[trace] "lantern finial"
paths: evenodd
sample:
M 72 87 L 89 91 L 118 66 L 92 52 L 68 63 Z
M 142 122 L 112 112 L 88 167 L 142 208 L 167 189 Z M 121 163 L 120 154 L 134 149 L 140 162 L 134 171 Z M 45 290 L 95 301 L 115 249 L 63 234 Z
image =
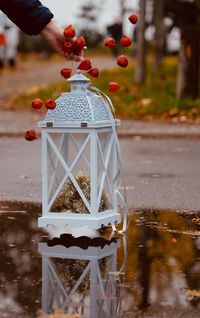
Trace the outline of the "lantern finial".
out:
M 74 75 L 69 79 L 68 80 L 71 84 L 71 91 L 74 92 L 74 91 L 78 92 L 82 92 L 87 89 L 87 88 L 90 84 L 91 83 L 90 79 L 83 75 L 80 71 L 81 70 L 77 70 L 76 74 Z

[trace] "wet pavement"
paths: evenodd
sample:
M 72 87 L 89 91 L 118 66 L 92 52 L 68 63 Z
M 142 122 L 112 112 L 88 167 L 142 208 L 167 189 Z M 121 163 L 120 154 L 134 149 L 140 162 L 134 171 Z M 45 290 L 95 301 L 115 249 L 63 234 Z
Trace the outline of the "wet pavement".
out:
M 124 172 L 127 189 L 128 205 L 137 208 L 147 208 L 166 209 L 166 208 L 184 211 L 199 211 L 200 203 L 200 171 L 200 141 L 196 140 L 174 139 L 168 139 L 158 140 L 137 138 L 135 139 L 123 139 L 120 141 L 122 148 L 123 158 L 125 163 Z M 1 159 L 0 172 L 1 177 L 0 182 L 0 201 L 10 200 L 41 202 L 41 143 L 40 139 L 31 143 L 25 141 L 24 138 L 0 138 Z
M 198 214 L 183 214 L 176 211 L 162 210 L 141 210 L 134 213 L 131 217 L 131 222 L 126 236 L 111 236 L 111 231 L 93 232 L 91 238 L 87 237 L 86 233 L 79 229 L 80 238 L 74 237 L 73 231 L 69 234 L 60 235 L 54 227 L 50 228 L 48 232 L 37 228 L 37 220 L 41 207 L 32 205 L 13 205 L 3 202 L 0 206 L 0 228 L 1 232 L 0 245 L 0 318 L 22 318 L 55 317 L 59 318 L 72 317 L 98 318 L 133 317 L 199 317 L 200 305 L 200 228 Z M 67 315 L 67 313 L 76 313 L 76 315 Z M 56 315 L 50 314 L 56 310 Z M 66 313 L 61 315 L 61 311 Z M 48 316 L 43 312 L 48 312 Z

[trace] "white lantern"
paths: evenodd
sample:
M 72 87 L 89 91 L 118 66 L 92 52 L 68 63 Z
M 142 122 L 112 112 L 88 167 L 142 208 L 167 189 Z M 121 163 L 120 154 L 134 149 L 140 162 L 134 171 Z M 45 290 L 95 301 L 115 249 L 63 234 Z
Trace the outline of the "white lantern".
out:
M 118 144 L 116 128 L 119 124 L 119 120 L 114 119 L 109 106 L 109 100 L 96 90 L 92 90 L 90 80 L 78 71 L 77 73 L 68 80 L 71 82 L 71 92 L 62 93 L 56 102 L 56 108 L 53 110 L 48 110 L 45 120 L 40 122 L 39 126 L 42 130 L 42 190 L 43 194 L 42 199 L 42 217 L 40 217 L 38 223 L 40 227 L 45 227 L 51 224 L 58 226 L 68 225 L 77 227 L 82 226 L 87 226 L 94 229 L 98 229 L 103 226 L 112 225 L 120 222 L 120 214 L 118 213 L 117 192 L 117 177 L 119 174 Z
M 42 310 L 46 313 L 51 313 L 57 310 L 67 313 L 76 313 L 84 317 L 92 318 L 96 317 L 103 318 L 116 318 L 120 308 L 120 289 L 117 285 L 124 276 L 124 273 L 117 272 L 117 250 L 120 244 L 119 240 L 106 245 L 102 248 L 100 247 L 89 246 L 86 250 L 76 246 L 66 247 L 61 245 L 53 246 L 49 246 L 45 243 L 39 243 L 39 251 L 42 255 Z

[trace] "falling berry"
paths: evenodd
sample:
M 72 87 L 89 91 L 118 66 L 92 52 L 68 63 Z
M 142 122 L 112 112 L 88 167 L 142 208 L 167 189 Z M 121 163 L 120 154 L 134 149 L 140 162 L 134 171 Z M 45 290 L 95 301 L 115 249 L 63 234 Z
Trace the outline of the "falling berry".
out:
M 52 109 L 50 110 L 55 109 L 56 105 L 56 102 L 54 100 L 50 99 L 48 99 L 45 103 L 45 105 L 47 109 Z
M 109 38 L 105 39 L 104 45 L 106 46 L 104 47 L 110 48 L 114 48 L 116 45 L 116 40 L 113 38 Z
M 191 59 L 192 53 L 191 46 L 188 45 L 186 48 L 185 54 L 186 52 L 186 57 L 187 59 Z
M 61 68 L 60 74 L 66 79 L 70 78 L 72 73 L 72 69 L 67 68 L 63 68 L 62 70 Z
M 37 136 L 35 131 L 33 130 L 29 130 L 25 132 L 25 139 L 29 141 L 33 141 L 33 140 L 37 139 Z
M 68 42 L 66 42 L 63 44 L 63 48 L 64 52 L 69 53 L 73 52 L 72 51 L 72 47 L 73 47 L 72 43 Z
M 133 15 L 129 16 L 129 20 L 132 24 L 136 24 L 138 20 L 138 16 L 135 14 L 131 14 Z
M 99 74 L 99 69 L 97 68 L 92 68 L 89 72 L 88 70 L 88 74 L 93 77 L 96 78 L 98 78 Z
M 112 93 L 116 92 L 120 89 L 120 85 L 116 82 L 110 82 L 109 85 L 109 91 Z
M 173 237 L 172 239 L 171 237 L 171 242 L 174 246 L 177 242 L 177 239 Z
M 43 105 L 43 101 L 39 98 L 37 98 L 33 100 L 32 103 L 32 108 L 35 109 L 41 109 L 42 105 Z
M 80 64 L 78 67 L 78 69 L 82 70 L 89 71 L 92 67 L 91 61 L 88 59 L 84 59 Z
M 74 38 L 76 34 L 75 29 L 71 26 L 73 25 L 71 25 L 67 26 L 64 30 L 64 36 L 68 38 Z
M 120 55 L 117 59 L 117 63 L 119 66 L 124 68 L 127 67 L 128 63 L 128 58 L 124 55 Z
M 132 40 L 127 36 L 126 35 L 122 37 L 120 41 L 120 44 L 124 47 L 128 47 L 132 44 Z
M 74 42 L 73 47 L 73 52 L 75 53 L 79 53 L 84 47 L 85 45 L 86 47 L 86 42 L 84 38 L 82 37 L 77 38 Z

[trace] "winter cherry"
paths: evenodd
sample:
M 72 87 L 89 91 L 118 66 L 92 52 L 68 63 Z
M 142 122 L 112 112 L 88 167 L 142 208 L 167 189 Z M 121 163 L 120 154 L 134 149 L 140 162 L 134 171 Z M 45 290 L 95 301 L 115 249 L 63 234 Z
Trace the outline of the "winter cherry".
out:
M 62 70 L 61 68 L 60 74 L 66 79 L 70 78 L 72 73 L 72 69 L 67 68 L 63 68 Z
M 45 103 L 46 108 L 49 109 L 55 109 L 56 105 L 56 102 L 54 100 L 50 99 L 48 99 Z
M 119 66 L 125 68 L 123 67 L 127 67 L 128 63 L 128 58 L 124 55 L 120 55 L 117 59 L 117 63 Z
M 42 105 L 43 105 L 43 101 L 39 98 L 37 98 L 33 100 L 32 103 L 32 108 L 35 109 L 41 109 Z
M 104 47 L 110 48 L 114 48 L 116 45 L 116 40 L 113 38 L 109 38 L 105 39 L 104 45 L 106 46 Z
M 92 67 L 91 61 L 88 59 L 84 59 L 80 64 L 78 67 L 78 69 L 82 70 L 89 71 Z
M 89 72 L 88 70 L 88 74 L 93 77 L 96 78 L 98 78 L 99 74 L 99 69 L 97 68 L 92 68 Z
M 128 47 L 132 44 L 132 40 L 127 36 L 125 35 L 121 38 L 120 43 L 123 47 Z
M 128 20 L 129 18 L 129 20 L 132 24 L 136 24 L 138 20 L 138 16 L 135 14 L 131 14 L 133 15 L 129 16 Z
M 75 29 L 71 26 L 73 25 L 71 25 L 67 26 L 64 30 L 64 36 L 68 38 L 74 38 L 76 34 L 76 33 Z
M 177 242 L 177 239 L 173 237 L 172 239 L 171 237 L 171 242 L 174 246 Z
M 29 130 L 25 132 L 25 139 L 29 141 L 33 141 L 33 140 L 37 139 L 37 136 L 35 131 L 33 130 Z
M 72 51 L 72 47 L 73 47 L 72 43 L 68 42 L 66 42 L 63 44 L 63 48 L 64 52 L 69 53 L 73 52 Z
M 109 85 L 109 90 L 111 93 L 116 92 L 120 89 L 120 85 L 116 82 L 110 82 Z
M 84 38 L 82 37 L 77 38 L 74 42 L 73 47 L 73 52 L 75 53 L 79 53 L 84 47 L 85 45 L 86 47 L 86 42 Z

